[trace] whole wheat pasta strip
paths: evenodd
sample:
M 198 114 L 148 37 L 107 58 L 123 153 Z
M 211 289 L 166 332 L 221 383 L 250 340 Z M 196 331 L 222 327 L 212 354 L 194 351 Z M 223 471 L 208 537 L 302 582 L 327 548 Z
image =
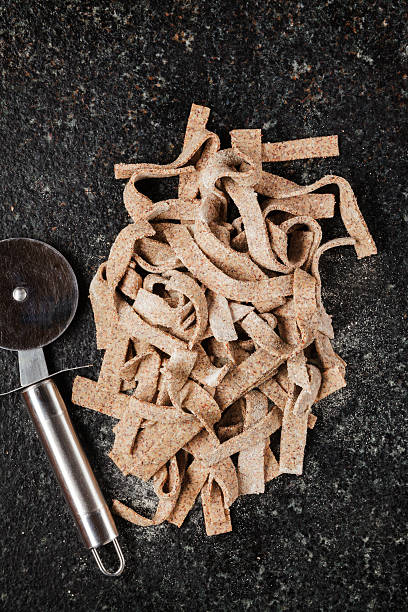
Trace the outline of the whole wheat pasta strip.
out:
M 118 370 L 126 363 L 129 347 L 129 340 L 128 336 L 123 334 L 121 330 L 116 329 L 116 336 L 109 345 L 105 351 L 98 379 L 98 387 L 106 389 L 114 393 L 121 391 L 122 380 Z
M 279 356 L 275 357 L 263 349 L 258 349 L 244 361 L 228 373 L 219 384 L 216 391 L 215 398 L 222 411 L 224 410 L 247 392 L 256 386 L 263 378 L 277 369 L 286 358 Z
M 167 521 L 180 527 L 184 521 L 195 502 L 208 477 L 209 469 L 196 459 L 195 458 L 186 471 L 182 484 L 180 494 L 173 510 L 167 518 Z
M 288 275 L 257 281 L 238 281 L 226 275 L 209 261 L 196 244 L 185 226 L 175 225 L 165 231 L 167 239 L 183 263 L 194 276 L 209 288 L 229 299 L 240 301 L 263 301 L 267 298 L 271 299 L 292 294 L 292 276 Z
M 225 274 L 237 280 L 245 280 L 250 281 L 263 280 L 269 277 L 253 262 L 247 254 L 240 253 L 223 243 L 216 237 L 207 224 L 197 218 L 194 225 L 194 239 L 201 250 L 216 267 L 222 269 Z
M 266 448 L 269 448 L 269 439 L 267 438 L 250 447 L 239 452 L 237 470 L 240 494 L 262 493 L 265 489 L 265 454 Z M 268 400 L 264 394 L 254 390 L 245 395 L 246 405 L 246 409 L 244 423 L 244 431 L 248 429 L 259 421 L 268 414 Z
M 272 143 L 263 143 L 262 148 L 262 162 L 279 162 L 286 161 L 319 157 L 330 157 L 339 155 L 338 142 L 338 135 L 330 135 L 332 136 L 315 137 Z
M 190 423 L 194 422 L 195 418 L 194 414 L 189 414 L 175 407 L 158 405 L 154 403 L 139 400 L 139 399 L 131 395 L 128 406 L 128 412 L 131 412 L 139 417 L 152 423 Z
M 283 359 L 291 353 L 292 348 L 284 342 L 282 340 L 273 330 L 269 324 L 254 312 L 250 312 L 240 323 L 243 330 L 247 332 L 257 345 L 265 350 L 274 356 L 282 356 Z
M 319 264 L 321 255 L 326 251 L 332 248 L 340 246 L 355 246 L 355 239 L 350 237 L 345 237 L 343 238 L 337 238 L 327 242 L 323 244 L 319 247 L 314 255 L 311 266 L 311 273 L 316 280 L 316 297 L 319 310 L 324 310 L 321 297 L 321 279 L 319 269 Z
M 216 293 L 209 290 L 207 294 L 209 325 L 215 338 L 220 341 L 230 341 L 237 340 L 238 336 L 234 326 L 232 316 L 227 299 L 224 297 Z
M 190 143 L 194 138 L 196 133 L 206 131 L 206 126 L 210 112 L 209 108 L 193 104 L 191 108 L 185 132 L 183 147 L 183 149 L 188 148 Z M 180 175 L 178 192 L 180 197 L 196 197 L 198 192 L 198 177 L 196 171 L 189 174 Z M 207 149 L 207 155 L 219 149 L 219 141 L 215 139 L 210 139 L 203 145 L 203 149 Z
M 186 127 L 183 145 L 184 150 L 197 132 L 201 132 L 206 129 L 207 122 L 210 114 L 210 108 L 201 105 L 197 105 L 193 103 L 191 107 Z
M 137 240 L 145 237 L 154 235 L 155 231 L 147 221 L 142 220 L 136 223 L 133 223 L 125 227 L 118 235 L 110 251 L 106 269 L 106 275 L 110 290 L 114 291 L 125 274 L 133 255 L 135 244 Z
M 154 167 L 159 169 L 164 168 L 178 168 L 185 165 L 198 152 L 201 147 L 209 141 L 212 146 L 209 153 L 217 151 L 219 147 L 219 139 L 217 135 L 207 130 L 206 125 L 210 112 L 210 108 L 192 104 L 190 115 L 188 119 L 183 148 L 179 156 L 173 162 L 164 165 L 144 164 L 115 164 L 115 178 L 130 178 L 133 173 L 140 168 L 148 167 L 146 168 Z
M 293 384 L 283 415 L 280 450 L 280 473 L 287 473 L 300 475 L 303 470 L 304 447 L 305 448 L 308 423 L 308 415 L 315 400 L 319 390 L 321 382 L 321 375 L 319 370 L 311 365 L 307 365 L 311 382 L 310 394 L 306 389 L 302 389 L 298 397 L 294 392 L 295 388 Z
M 301 196 L 289 197 L 284 199 L 272 198 L 265 201 L 262 206 L 262 211 L 265 218 L 270 212 L 277 211 L 284 211 L 296 216 L 307 216 L 315 219 L 326 218 L 330 218 L 334 217 L 335 197 L 331 194 L 305 194 Z
M 218 484 L 213 478 L 209 477 L 208 481 L 203 487 L 201 494 L 202 504 L 207 536 L 216 535 L 232 531 L 232 527 L 229 509 L 224 504 L 222 492 Z
M 96 343 L 98 349 L 106 349 L 109 344 L 113 341 L 117 334 L 115 327 L 117 324 L 117 315 L 116 306 L 106 278 L 106 272 L 107 262 L 103 262 L 100 266 L 91 282 L 90 289 L 90 297 L 96 330 Z
M 116 179 L 129 179 L 135 174 L 142 175 L 144 172 L 152 177 L 152 173 L 159 174 L 158 178 L 165 177 L 167 171 L 170 173 L 172 171 L 176 172 L 182 170 L 187 174 L 194 173 L 194 165 L 187 166 L 188 163 L 203 144 L 207 141 L 212 141 L 212 151 L 218 150 L 219 144 L 219 137 L 214 133 L 204 130 L 199 133 L 193 135 L 191 141 L 185 149 L 181 153 L 176 160 L 168 164 L 137 163 L 137 164 L 118 163 L 114 165 L 114 173 Z M 172 176 L 169 173 L 167 176 Z
M 168 164 L 159 165 L 161 164 L 143 163 L 133 164 L 119 163 L 114 165 L 114 173 L 116 179 L 131 179 L 135 174 L 140 178 L 144 173 L 152 179 L 155 172 L 159 178 L 166 176 L 175 176 L 180 174 L 180 169 L 186 172 L 194 172 L 194 166 L 186 166 L 193 156 L 208 139 L 212 139 L 216 142 L 219 141 L 218 137 L 212 133 L 204 130 L 194 134 L 188 145 L 174 161 Z
M 183 149 L 189 148 L 190 142 L 194 139 L 196 132 L 202 132 L 206 130 L 206 126 L 210 112 L 209 108 L 193 104 L 191 108 L 185 132 L 183 147 Z M 198 175 L 197 170 L 188 174 L 180 175 L 178 191 L 179 197 L 186 197 L 193 198 L 197 196 L 199 187 L 198 186 Z M 204 149 L 208 149 L 212 152 L 219 149 L 219 141 L 211 139 L 207 141 L 207 143 L 203 145 L 202 154 Z
M 294 289 L 293 293 L 294 307 L 296 315 L 296 321 L 300 331 L 303 344 L 309 343 L 316 333 L 317 321 L 316 283 L 315 278 L 303 270 L 298 268 L 294 271 Z

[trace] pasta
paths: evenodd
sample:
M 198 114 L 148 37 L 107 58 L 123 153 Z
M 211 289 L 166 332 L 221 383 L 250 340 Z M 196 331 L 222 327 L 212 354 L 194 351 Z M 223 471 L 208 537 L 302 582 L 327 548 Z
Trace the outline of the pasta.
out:
M 315 426 L 314 403 L 345 386 L 345 362 L 332 349 L 333 327 L 322 301 L 319 259 L 328 248 L 351 245 L 359 258 L 377 253 L 348 181 L 329 175 L 305 187 L 263 170 L 262 163 L 338 155 L 337 135 L 275 143 L 262 143 L 261 129 L 232 130 L 230 149 L 221 149 L 218 136 L 206 128 L 210 109 L 192 104 L 181 154 L 171 164 L 116 164 L 115 178 L 127 180 L 123 201 L 133 221 L 117 236 L 106 262 L 100 266 L 90 286 L 90 296 L 95 319 L 97 347 L 105 352 L 98 382 L 82 377 L 75 378 L 72 400 L 76 404 L 107 414 L 118 421 L 114 428 L 115 441 L 109 456 L 119 469 L 147 481 L 151 478 L 159 501 L 153 518 L 145 517 L 115 499 L 112 511 L 139 526 L 152 526 L 167 521 L 180 527 L 200 494 L 207 533 L 212 536 L 232 530 L 229 508 L 239 495 L 264 493 L 266 483 L 282 473 L 301 475 L 308 429 Z M 335 216 L 335 196 L 314 192 L 322 186 L 336 185 L 339 191 L 339 210 L 348 236 L 323 243 L 319 219 Z M 178 198 L 155 202 L 136 189 L 140 179 L 179 177 Z M 271 452 L 270 436 L 280 430 L 279 458 Z M 240 216 L 231 220 L 232 202 Z

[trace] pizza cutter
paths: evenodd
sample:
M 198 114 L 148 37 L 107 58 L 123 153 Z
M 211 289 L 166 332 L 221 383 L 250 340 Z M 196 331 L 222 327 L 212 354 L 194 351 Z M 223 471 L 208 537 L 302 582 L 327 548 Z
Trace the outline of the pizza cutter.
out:
M 66 329 L 73 319 L 78 304 L 78 285 L 72 268 L 63 256 L 52 247 L 39 241 L 25 238 L 15 238 L 0 241 L 0 348 L 18 352 L 21 390 L 30 415 L 78 528 L 83 544 L 92 552 L 99 568 L 106 576 L 119 576 L 124 568 L 124 559 L 118 540 L 118 532 L 108 507 L 71 423 L 66 407 L 55 383 L 49 375 L 42 347 L 57 339 Z M 106 571 L 97 549 L 113 541 L 119 561 L 119 568 L 113 572 Z

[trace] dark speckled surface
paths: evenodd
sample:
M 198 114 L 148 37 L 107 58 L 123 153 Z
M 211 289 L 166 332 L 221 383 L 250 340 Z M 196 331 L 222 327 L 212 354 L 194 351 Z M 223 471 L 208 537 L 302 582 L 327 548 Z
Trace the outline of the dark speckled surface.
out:
M 118 521 L 128 566 L 122 578 L 108 581 L 97 572 L 89 555 L 83 551 L 18 395 L 0 401 L 0 507 L 1 515 L 0 608 L 7 610 L 184 610 L 189 611 L 236 610 L 402 610 L 407 608 L 407 374 L 406 248 L 408 216 L 406 174 L 408 40 L 406 3 L 394 1 L 260 2 L 23 2 L 0 3 L 0 148 L 1 160 L 0 237 L 28 236 L 50 242 L 69 259 L 79 279 L 81 296 L 78 314 L 70 330 L 46 352 L 51 369 L 99 360 L 87 292 L 90 279 L 128 217 L 120 199 L 123 185 L 112 178 L 114 161 L 171 161 L 179 151 L 191 102 L 208 104 L 213 109 L 210 124 L 226 141 L 230 128 L 262 127 L 265 141 L 339 133 L 341 158 L 280 164 L 275 171 L 304 184 L 331 172 L 349 179 L 380 251 L 377 257 L 357 261 L 351 248 L 326 254 L 322 267 L 325 305 L 334 316 L 335 348 L 348 363 L 348 387 L 319 404 L 317 428 L 309 434 L 303 477 L 283 476 L 268 485 L 266 495 L 241 498 L 232 508 L 233 534 L 206 538 L 200 506 L 195 508 L 182 530 L 168 524 L 145 530 Z M 113 441 L 110 419 L 69 405 L 71 415 L 108 500 L 116 495 L 149 512 L 155 499 L 148 487 L 120 477 L 106 455 Z M 1 387 L 6 389 L 18 383 L 15 355 L 0 353 Z M 339 222 L 324 222 L 327 238 L 342 234 Z M 59 380 L 65 396 L 69 397 L 72 375 Z

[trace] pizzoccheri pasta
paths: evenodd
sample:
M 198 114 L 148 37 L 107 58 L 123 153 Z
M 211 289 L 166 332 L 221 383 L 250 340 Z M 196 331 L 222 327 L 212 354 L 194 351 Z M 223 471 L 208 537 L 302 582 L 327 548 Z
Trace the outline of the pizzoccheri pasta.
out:
M 261 129 L 232 130 L 231 148 L 222 150 L 218 136 L 206 128 L 210 109 L 192 104 L 181 155 L 171 164 L 116 164 L 115 178 L 127 180 L 123 201 L 133 221 L 119 233 L 107 261 L 101 265 L 91 284 L 90 295 L 96 326 L 97 348 L 105 351 L 98 382 L 77 376 L 73 390 L 72 402 L 116 418 L 114 445 L 109 456 L 121 471 L 147 481 L 151 478 L 159 501 L 153 518 L 146 518 L 116 499 L 113 503 L 114 512 L 137 525 L 148 526 L 168 521 L 180 527 L 200 494 L 207 533 L 211 535 L 231 531 L 230 507 L 239 495 L 265 492 L 265 484 L 282 473 L 302 474 L 307 430 L 315 426 L 314 403 L 345 386 L 345 363 L 332 347 L 333 326 L 321 300 L 320 257 L 330 247 L 353 245 L 358 258 L 376 254 L 376 247 L 362 216 L 349 182 L 338 176 L 327 176 L 305 187 L 263 170 L 262 163 L 339 155 L 336 135 L 275 143 L 262 143 Z M 155 202 L 137 190 L 139 180 L 179 177 L 178 198 Z M 335 196 L 315 191 L 330 184 L 339 187 L 339 210 L 347 236 L 323 243 L 319 219 L 335 216 Z M 280 431 L 279 459 L 271 451 L 270 436 Z M 231 220 L 231 202 L 240 216 Z

